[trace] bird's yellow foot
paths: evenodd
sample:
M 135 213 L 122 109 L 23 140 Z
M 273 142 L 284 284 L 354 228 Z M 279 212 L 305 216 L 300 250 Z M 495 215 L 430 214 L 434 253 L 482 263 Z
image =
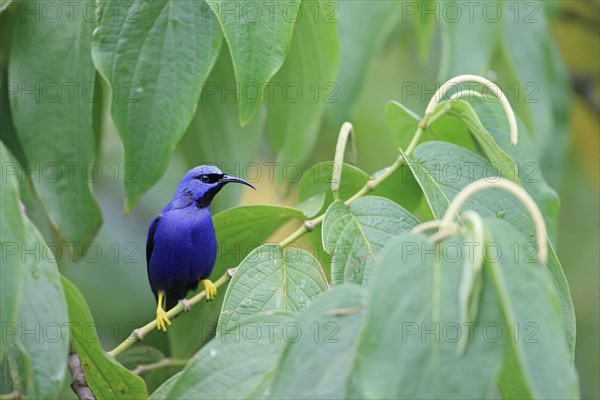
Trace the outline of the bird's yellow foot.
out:
M 171 327 L 171 323 L 167 316 L 165 311 L 162 307 L 164 292 L 159 290 L 158 297 L 156 315 L 156 321 L 157 329 L 166 332 L 166 323 Z
M 206 294 L 206 297 L 207 301 L 212 301 L 216 296 L 217 292 L 217 288 L 213 282 L 208 279 L 204 279 L 199 282 L 204 286 Z
M 156 311 L 156 319 L 157 329 L 166 332 L 166 324 L 171 327 L 171 323 L 166 314 L 165 310 L 164 310 L 159 306 Z

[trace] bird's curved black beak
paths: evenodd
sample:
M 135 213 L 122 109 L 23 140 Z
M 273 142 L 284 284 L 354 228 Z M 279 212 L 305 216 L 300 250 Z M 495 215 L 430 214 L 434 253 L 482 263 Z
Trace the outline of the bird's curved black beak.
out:
M 218 182 L 224 184 L 228 183 L 232 183 L 231 182 L 243 184 L 248 186 L 256 190 L 256 189 L 252 184 L 245 180 L 237 177 L 224 175 Z

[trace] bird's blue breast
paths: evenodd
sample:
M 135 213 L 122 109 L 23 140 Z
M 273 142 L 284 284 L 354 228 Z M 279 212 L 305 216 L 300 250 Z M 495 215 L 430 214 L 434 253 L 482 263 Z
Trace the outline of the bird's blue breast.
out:
M 154 245 L 149 261 L 148 273 L 151 286 L 155 293 L 160 290 L 167 292 L 185 292 L 195 288 L 199 280 L 208 278 L 212 271 L 217 255 L 217 244 L 209 208 L 198 208 L 192 205 L 184 208 L 170 209 L 166 208 L 157 224 L 153 237 Z

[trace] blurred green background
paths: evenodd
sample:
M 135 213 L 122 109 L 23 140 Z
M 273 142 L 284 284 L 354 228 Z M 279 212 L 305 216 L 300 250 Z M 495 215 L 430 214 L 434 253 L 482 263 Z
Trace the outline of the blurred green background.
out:
M 384 106 L 390 100 L 399 101 L 417 113 L 422 113 L 435 88 L 448 74 L 472 72 L 460 69 L 483 58 L 490 61 L 486 76 L 501 84 L 519 115 L 537 130 L 550 127 L 556 131 L 543 133 L 544 141 L 539 141 L 544 175 L 561 197 L 558 252 L 570 285 L 577 316 L 577 342 L 576 365 L 579 372 L 583 398 L 600 398 L 600 303 L 600 104 L 600 1 L 563 1 L 523 2 L 525 12 L 528 3 L 542 5 L 535 17 L 548 21 L 549 30 L 542 29 L 542 38 L 535 36 L 540 23 L 524 28 L 508 27 L 501 48 L 487 49 L 485 39 L 476 37 L 476 26 L 465 23 L 462 33 L 463 49 L 448 55 L 449 37 L 444 27 L 414 18 L 405 19 L 406 13 L 391 14 L 379 23 L 377 14 L 362 26 L 356 25 L 356 2 L 341 0 L 339 4 L 340 66 L 338 103 L 329 105 L 310 162 L 332 160 L 339 125 L 346 118 L 354 124 L 357 141 L 359 167 L 371 173 L 391 164 L 397 155 L 385 117 Z M 98 156 L 103 175 L 93 188 L 102 210 L 104 222 L 84 260 L 73 263 L 65 253 L 59 260 L 61 271 L 78 286 L 85 295 L 98 325 L 104 347 L 108 350 L 125 338 L 132 330 L 154 318 L 155 304 L 146 276 L 145 239 L 148 224 L 169 200 L 181 176 L 192 166 L 207 162 L 221 162 L 226 172 L 241 174 L 250 171 L 234 151 L 208 158 L 193 150 L 199 146 L 209 146 L 218 135 L 239 134 L 238 113 L 230 112 L 221 128 L 229 132 L 207 132 L 198 114 L 173 154 L 168 170 L 158 184 L 148 192 L 128 215 L 123 214 L 123 177 L 113 175 L 115 165 L 122 166 L 123 148 L 109 114 L 109 104 L 105 101 L 99 108 L 97 124 L 101 131 Z M 256 181 L 257 193 L 227 186 L 212 207 L 215 212 L 241 202 L 245 204 L 293 204 L 294 197 L 266 177 L 267 163 L 275 158 L 265 138 L 244 137 L 248 151 L 256 151 L 255 163 L 262 167 L 263 177 Z M 178 356 L 174 341 L 194 335 L 190 343 L 202 343 L 210 329 L 203 332 L 185 331 L 186 322 L 202 314 L 219 312 L 217 303 L 200 306 L 178 318 L 168 336 L 154 332 L 144 342 Z M 538 103 L 528 104 L 522 94 L 511 97 L 511 84 L 519 72 L 534 78 L 528 80 L 540 86 Z M 362 82 L 344 81 L 346 62 L 363 71 Z M 538 58 L 533 49 L 541 48 L 550 53 Z M 354 101 L 345 98 L 352 90 L 358 95 Z M 73 396 L 66 384 L 64 396 Z M 566 81 L 560 81 L 563 65 Z M 556 55 L 547 49 L 558 48 Z

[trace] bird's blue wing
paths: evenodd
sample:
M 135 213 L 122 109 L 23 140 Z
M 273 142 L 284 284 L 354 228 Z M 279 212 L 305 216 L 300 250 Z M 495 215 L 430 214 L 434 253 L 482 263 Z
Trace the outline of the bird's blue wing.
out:
M 158 214 L 153 220 L 150 225 L 147 236 L 146 251 L 147 265 L 147 269 L 149 280 L 150 278 L 150 262 L 151 258 L 154 248 L 154 236 L 159 222 L 162 217 L 162 214 Z

